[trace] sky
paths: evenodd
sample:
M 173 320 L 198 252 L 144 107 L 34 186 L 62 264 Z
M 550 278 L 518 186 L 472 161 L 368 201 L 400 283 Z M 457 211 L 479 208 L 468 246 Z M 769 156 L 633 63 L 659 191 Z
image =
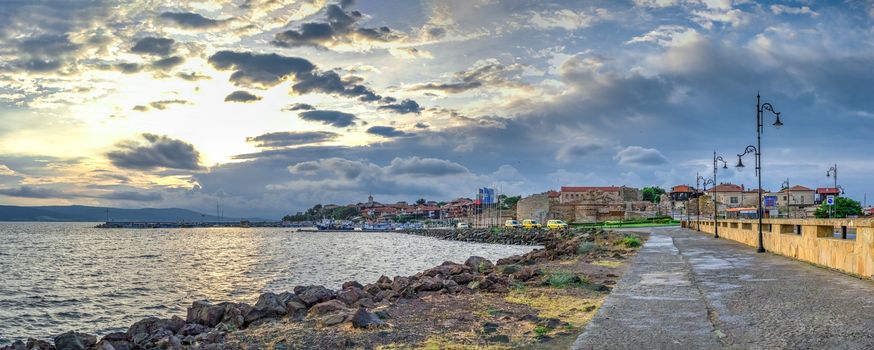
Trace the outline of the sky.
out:
M 89 205 L 123 207 L 180 207 L 211 213 L 220 202 L 226 216 L 279 217 L 317 204 L 365 202 L 370 194 L 379 202 L 442 200 L 474 196 L 478 187 L 493 186 L 510 195 L 538 193 L 565 185 L 669 186 L 695 183 L 696 173 L 712 178 L 713 151 L 727 159 L 730 169 L 718 171 L 716 180 L 755 187 L 754 159 L 748 155 L 742 173 L 732 167 L 745 147 L 756 142 L 756 94 L 781 113 L 782 129 L 771 127 L 775 116 L 766 111 L 762 143 L 763 189 L 778 191 L 784 181 L 813 188 L 832 186 L 825 172 L 837 163 L 839 184 L 849 196 L 861 201 L 874 191 L 871 181 L 874 120 L 874 1 L 631 0 L 627 1 L 459 0 L 333 1 L 312 0 L 160 1 L 56 1 L 12 0 L 0 2 L 0 205 Z

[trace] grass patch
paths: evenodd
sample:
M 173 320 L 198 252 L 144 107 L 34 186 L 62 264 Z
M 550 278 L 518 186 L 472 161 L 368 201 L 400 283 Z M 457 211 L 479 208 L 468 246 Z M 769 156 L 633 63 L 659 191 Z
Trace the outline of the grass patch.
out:
M 615 268 L 622 265 L 622 263 L 617 261 L 607 260 L 601 260 L 590 263 L 593 265 Z
M 619 244 L 623 245 L 628 248 L 636 248 L 641 246 L 642 244 L 641 240 L 639 238 L 632 236 L 625 236 L 624 238 L 616 242 Z
M 511 291 L 504 299 L 508 302 L 518 304 L 527 305 L 537 310 L 539 317 L 546 318 L 557 318 L 564 322 L 579 326 L 585 325 L 593 316 L 605 297 L 604 295 L 596 295 L 592 298 L 581 297 L 580 295 L 568 293 L 568 291 L 558 290 L 547 288 L 532 288 L 523 291 L 515 290 Z
M 574 287 L 579 287 L 583 282 L 585 280 L 572 273 L 566 272 L 554 272 L 550 274 L 547 282 L 551 287 L 563 289 L 563 288 Z
M 498 350 L 511 349 L 512 346 L 504 344 L 486 345 L 470 344 L 459 341 L 446 336 L 430 336 L 417 348 L 423 350 L 464 350 L 468 349 L 487 350 Z M 384 347 L 380 349 L 392 349 L 390 348 Z
M 585 255 L 598 249 L 598 247 L 595 243 L 586 241 L 580 243 L 577 249 L 577 254 L 580 255 Z
M 552 328 L 547 327 L 543 326 L 537 326 L 534 328 L 534 332 L 539 336 L 542 336 L 547 334 L 552 331 Z

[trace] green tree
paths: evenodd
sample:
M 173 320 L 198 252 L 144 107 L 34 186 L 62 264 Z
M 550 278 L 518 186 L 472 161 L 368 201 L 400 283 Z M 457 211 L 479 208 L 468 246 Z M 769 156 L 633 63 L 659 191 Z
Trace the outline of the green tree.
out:
M 424 205 L 426 202 L 427 201 L 423 198 L 419 198 L 416 202 L 417 205 Z
M 859 202 L 847 197 L 836 197 L 833 212 L 834 213 L 833 217 L 838 218 L 845 218 L 849 216 L 862 214 L 862 208 Z M 818 218 L 828 218 L 829 216 L 830 206 L 825 201 L 816 209 L 815 216 Z
M 644 201 L 648 201 L 656 203 L 660 200 L 661 195 L 666 193 L 665 189 L 655 186 L 645 187 L 641 190 L 642 196 Z
M 514 207 L 518 202 L 521 198 L 521 196 L 510 196 L 500 195 L 502 196 L 501 201 L 501 208 L 504 209 L 510 209 Z

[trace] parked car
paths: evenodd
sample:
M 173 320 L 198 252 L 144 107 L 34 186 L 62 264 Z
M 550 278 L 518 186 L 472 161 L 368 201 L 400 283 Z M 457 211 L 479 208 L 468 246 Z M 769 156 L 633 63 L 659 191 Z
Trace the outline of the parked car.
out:
M 536 228 L 541 228 L 542 226 L 537 220 L 529 219 L 525 219 L 522 223 L 522 227 L 527 229 Z
M 458 224 L 457 222 L 456 228 L 462 229 L 466 229 L 470 228 L 470 227 L 468 223 L 460 222 Z
M 523 226 L 522 225 L 519 221 L 515 220 L 506 220 L 504 226 L 504 227 L 509 228 L 520 228 Z
M 548 220 L 547 224 L 547 228 L 550 229 L 564 229 L 568 227 L 568 224 L 561 220 Z

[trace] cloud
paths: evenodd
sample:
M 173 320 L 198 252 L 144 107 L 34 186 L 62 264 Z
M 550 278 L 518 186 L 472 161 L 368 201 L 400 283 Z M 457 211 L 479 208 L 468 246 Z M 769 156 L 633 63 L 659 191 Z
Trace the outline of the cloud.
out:
M 353 114 L 330 110 L 312 110 L 299 113 L 299 117 L 304 120 L 318 122 L 340 128 L 347 127 L 355 124 L 355 121 L 359 119 Z
M 173 56 L 154 61 L 151 65 L 152 68 L 158 70 L 170 70 L 175 67 L 184 63 L 185 59 L 179 56 Z
M 281 110 L 283 111 L 290 111 L 309 110 L 313 110 L 316 108 L 315 107 L 309 104 L 301 103 L 297 103 L 286 106 Z
M 365 86 L 355 83 L 355 80 L 351 81 L 342 79 L 335 71 L 328 71 L 326 72 L 301 74 L 298 78 L 299 82 L 295 83 L 292 87 L 292 91 L 298 94 L 304 94 L 320 92 L 327 94 L 332 94 L 350 97 L 357 97 L 362 101 L 377 101 L 382 98 L 369 88 Z
M 234 70 L 229 80 L 238 86 L 246 86 L 256 88 L 266 88 L 274 86 L 285 80 L 288 76 L 298 76 L 310 72 L 315 69 L 314 65 L 306 59 L 282 56 L 277 54 L 256 54 L 248 52 L 237 52 L 224 50 L 216 53 L 209 57 L 208 62 L 215 68 L 221 70 Z
M 57 35 L 49 34 L 36 36 L 22 40 L 18 46 L 19 50 L 32 55 L 53 57 L 62 55 L 80 50 L 81 45 L 72 42 L 68 34 Z
M 606 9 L 600 8 L 590 9 L 590 12 L 582 11 L 576 12 L 569 9 L 564 9 L 538 12 L 532 11 L 529 14 L 528 24 L 538 29 L 553 29 L 558 28 L 566 30 L 575 30 L 589 27 L 602 20 L 612 18 L 613 14 Z
M 162 56 L 167 56 L 174 52 L 175 50 L 174 44 L 175 40 L 169 38 L 155 37 L 144 37 L 146 38 L 139 39 L 131 49 L 131 52 L 143 54 Z
M 385 105 L 377 107 L 378 109 L 385 110 L 391 110 L 396 112 L 402 114 L 412 113 L 419 114 L 422 110 L 418 103 L 414 101 L 409 99 L 405 99 L 399 103 Z
M 176 74 L 176 76 L 180 78 L 188 81 L 192 81 L 207 80 L 213 79 L 209 76 L 205 75 L 195 72 L 185 73 L 181 72 Z
M 338 133 L 323 131 L 305 131 L 301 132 L 275 132 L 264 134 L 254 137 L 247 137 L 246 141 L 255 144 L 256 147 L 263 148 L 277 148 L 320 143 L 328 141 L 332 141 L 339 137 Z
M 149 105 L 150 106 L 155 109 L 162 110 L 166 109 L 167 108 L 172 105 L 179 104 L 186 105 L 184 104 L 189 104 L 190 102 L 186 100 L 175 99 L 173 100 L 162 100 L 150 102 Z
M 112 164 L 119 168 L 142 170 L 151 170 L 159 168 L 186 170 L 200 170 L 200 153 L 189 143 L 162 135 L 144 133 L 140 141 L 131 140 L 122 142 L 116 145 L 118 149 L 105 154 Z
M 15 197 L 32 198 L 44 199 L 49 198 L 75 198 L 76 196 L 72 194 L 52 188 L 44 187 L 21 186 L 17 188 L 10 188 L 0 189 L 0 195 Z
M 412 59 L 423 58 L 432 59 L 433 55 L 430 51 L 417 49 L 418 48 L 389 48 L 389 53 L 393 56 L 400 58 L 407 59 Z
M 428 129 L 429 127 L 429 125 L 421 122 L 419 122 L 415 124 L 414 127 L 420 129 Z
M 375 126 L 368 128 L 366 132 L 372 134 L 390 138 L 397 137 L 413 136 L 413 134 L 408 133 L 398 130 L 393 127 L 387 126 Z
M 358 27 L 357 23 L 364 15 L 357 11 L 346 12 L 340 5 L 330 4 L 325 7 L 326 22 L 308 22 L 301 24 L 299 28 L 277 33 L 271 43 L 276 46 L 285 47 L 313 46 L 318 47 L 331 47 L 346 43 L 363 42 L 390 42 L 402 38 L 401 34 L 393 31 L 387 27 L 370 28 Z
M 560 148 L 556 154 L 556 160 L 567 162 L 578 161 L 582 159 L 586 159 L 591 157 L 598 152 L 605 148 L 602 144 L 590 142 L 576 142 L 568 141 L 565 145 Z
M 643 166 L 654 166 L 666 164 L 668 161 L 661 152 L 655 149 L 636 146 L 628 146 L 617 153 L 614 159 L 617 159 L 620 165 Z
M 786 14 L 803 15 L 810 15 L 811 17 L 815 17 L 819 15 L 817 12 L 813 11 L 807 6 L 802 6 L 798 8 L 780 4 L 772 4 L 769 9 L 776 15 Z
M 238 102 L 245 103 L 257 101 L 263 99 L 259 96 L 257 96 L 246 91 L 238 90 L 233 92 L 226 96 L 224 100 L 226 102 Z
M 159 15 L 159 18 L 174 24 L 182 28 L 191 29 L 215 29 L 224 26 L 231 19 L 218 20 L 207 18 L 197 13 L 185 12 L 164 12 Z
M 142 202 L 155 201 L 159 201 L 163 199 L 162 194 L 153 190 L 146 193 L 141 192 L 129 191 L 118 191 L 100 195 L 96 196 L 99 198 L 116 200 L 133 201 Z
M 394 158 L 390 163 L 387 169 L 389 173 L 397 175 L 428 176 L 439 176 L 456 175 L 469 173 L 469 170 L 460 164 L 446 160 L 434 158 L 421 158 L 416 156 L 404 158 Z
M 475 89 L 486 86 L 495 87 L 525 87 L 519 80 L 524 70 L 524 66 L 520 64 L 503 65 L 497 59 L 488 59 L 478 61 L 470 68 L 466 70 L 454 73 L 452 82 L 444 83 L 438 83 L 434 82 L 412 85 L 411 90 L 426 90 L 441 91 L 447 93 L 459 93 Z

